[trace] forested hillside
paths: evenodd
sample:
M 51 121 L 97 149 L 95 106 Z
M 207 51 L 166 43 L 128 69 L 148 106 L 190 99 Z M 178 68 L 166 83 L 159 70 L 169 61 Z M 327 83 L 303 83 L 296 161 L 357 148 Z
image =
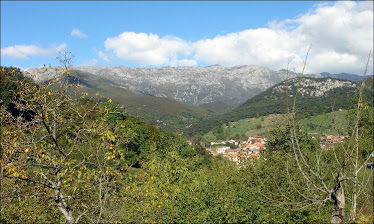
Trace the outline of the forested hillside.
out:
M 327 113 L 341 109 L 347 109 L 353 106 L 351 101 L 357 94 L 357 83 L 345 80 L 329 78 L 310 78 L 304 77 L 302 78 L 296 78 L 284 81 L 251 98 L 234 110 L 225 114 L 211 117 L 191 126 L 186 132 L 190 136 L 198 134 L 204 134 L 213 129 L 229 122 L 238 121 L 242 119 L 264 116 L 271 114 L 283 114 L 287 113 L 288 109 L 292 109 L 296 94 L 297 96 L 295 107 L 297 110 L 297 116 L 303 118 L 324 113 Z M 364 88 L 364 95 L 372 105 L 373 93 L 373 88 Z

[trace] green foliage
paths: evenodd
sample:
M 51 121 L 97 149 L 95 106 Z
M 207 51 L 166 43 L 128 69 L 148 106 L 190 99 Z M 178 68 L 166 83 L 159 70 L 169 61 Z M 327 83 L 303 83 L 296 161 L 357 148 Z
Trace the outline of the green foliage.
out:
M 326 204 L 322 206 L 310 206 L 302 207 L 306 204 L 301 203 L 305 200 L 300 194 L 308 195 L 312 189 L 304 186 L 306 186 L 303 178 L 297 167 L 295 159 L 291 153 L 283 151 L 272 152 L 268 151 L 259 159 L 242 171 L 248 176 L 247 180 L 251 186 L 255 186 L 253 190 L 258 195 L 257 202 L 253 207 L 257 214 L 256 219 L 252 221 L 260 224 L 260 222 L 283 223 L 300 223 L 298 222 L 309 223 L 313 222 L 322 223 L 329 221 L 331 204 Z
M 2 104 L 6 106 L 7 107 L 9 107 L 12 102 L 12 101 L 16 95 L 17 87 L 17 81 L 25 79 L 20 69 L 12 67 L 2 67 L 1 65 L 0 70 L 0 92 Z
M 11 67 L 4 67 L 0 66 L 0 105 L 4 105 L 6 109 L 14 115 L 17 116 L 21 114 L 22 113 L 18 110 L 13 102 L 17 96 L 17 93 L 23 89 L 20 89 L 20 82 L 26 82 L 32 86 L 32 82 L 30 78 L 24 76 L 20 69 L 19 68 Z
M 298 143 L 299 147 L 309 151 L 315 151 L 320 148 L 320 147 L 317 141 L 311 138 L 307 133 L 303 131 L 298 127 L 296 127 L 297 129 L 296 133 L 298 137 L 297 140 L 299 142 L 292 143 L 291 136 L 291 132 L 293 128 L 291 125 L 285 125 L 277 128 L 271 131 L 266 144 L 266 148 L 270 151 L 278 151 L 291 152 L 294 150 L 292 149 Z
M 299 172 L 300 168 L 310 174 L 306 165 L 297 166 L 290 137 L 291 126 L 283 126 L 271 131 L 267 123 L 268 117 L 258 117 L 257 122 L 263 122 L 262 129 L 268 128 L 269 137 L 268 150 L 258 159 L 253 159 L 239 166 L 221 157 L 213 157 L 206 152 L 203 145 L 208 142 L 200 136 L 196 136 L 189 142 L 183 137 L 148 124 L 130 114 L 111 100 L 90 98 L 85 94 L 78 98 L 73 98 L 60 89 L 53 91 L 48 84 L 28 85 L 27 81 L 23 80 L 15 86 L 10 86 L 9 89 L 22 90 L 7 98 L 20 110 L 32 110 L 35 115 L 29 120 L 12 115 L 4 104 L 1 108 L 1 125 L 0 129 L 1 145 L 1 196 L 2 202 L 1 223 L 26 222 L 60 223 L 66 221 L 60 211 L 57 203 L 63 199 L 56 197 L 56 192 L 64 196 L 69 210 L 75 218 L 81 215 L 80 222 L 163 223 L 212 223 L 313 222 L 320 223 L 329 221 L 332 204 L 328 202 L 324 204 L 304 207 L 300 206 L 304 198 L 299 194 L 314 195 L 316 200 L 326 195 L 316 195 L 314 190 Z M 320 170 L 322 177 L 330 187 L 332 183 L 331 177 L 336 162 L 333 151 L 320 151 L 318 144 L 299 127 L 297 133 L 299 146 L 310 164 L 316 164 L 317 157 L 322 165 Z M 359 146 L 369 150 L 363 150 L 361 161 L 372 149 L 372 108 L 364 105 L 360 122 L 361 132 L 365 139 Z M 215 134 L 223 137 L 246 138 L 245 132 L 234 132 L 230 129 L 241 129 L 238 125 L 225 120 L 222 127 L 214 129 Z M 370 204 L 360 197 L 361 208 L 366 209 Z M 336 148 L 337 160 L 342 158 L 342 148 Z M 371 188 L 364 188 L 362 194 L 372 196 Z M 359 178 L 370 178 L 367 172 L 361 172 Z M 61 188 L 52 187 L 47 183 L 61 183 Z M 365 212 L 360 220 L 367 220 Z M 258 123 L 251 121 L 254 129 Z M 349 119 L 356 116 L 351 112 Z M 184 117 L 190 116 L 184 113 Z
M 354 107 L 347 112 L 346 119 L 349 124 L 348 133 L 350 136 L 354 135 L 354 129 L 357 124 L 359 131 L 360 140 L 359 144 L 360 148 L 365 149 L 361 151 L 363 158 L 366 158 L 373 150 L 373 136 L 374 132 L 373 123 L 374 123 L 373 118 L 373 106 L 369 104 L 365 96 L 360 105 L 357 104 L 359 98 L 352 99 Z M 357 108 L 360 109 L 358 123 L 357 120 Z M 351 141 L 355 140 L 351 137 Z

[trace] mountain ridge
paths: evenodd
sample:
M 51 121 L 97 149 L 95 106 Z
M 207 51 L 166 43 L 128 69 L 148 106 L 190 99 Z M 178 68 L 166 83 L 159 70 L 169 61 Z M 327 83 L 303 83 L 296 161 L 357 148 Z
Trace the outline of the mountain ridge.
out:
M 157 68 L 136 68 L 124 66 L 80 66 L 72 67 L 72 72 L 86 74 L 86 77 L 95 78 L 105 78 L 121 88 L 130 90 L 145 95 L 170 98 L 182 103 L 189 104 L 197 106 L 220 102 L 231 107 L 236 107 L 240 105 L 250 98 L 258 94 L 276 84 L 288 79 L 301 76 L 301 74 L 282 69 L 278 71 L 262 66 L 250 65 L 240 65 L 229 67 L 225 67 L 217 64 L 209 66 L 185 66 L 173 67 L 169 66 Z M 306 74 L 305 76 L 318 78 L 323 77 L 342 78 L 357 82 L 363 78 L 360 76 L 346 73 L 334 74 L 323 72 L 319 74 Z M 45 79 L 49 77 L 47 74 L 38 78 Z M 220 111 L 225 111 L 225 109 L 220 108 Z M 26 71 L 33 71 L 32 68 Z
M 149 123 L 162 126 L 174 130 L 173 126 L 178 126 L 177 130 L 181 131 L 191 125 L 216 114 L 224 114 L 233 110 L 240 110 L 243 104 L 253 97 L 287 79 L 300 77 L 300 74 L 289 72 L 285 70 L 275 71 L 263 66 L 252 66 L 244 65 L 229 67 L 225 67 L 218 65 L 204 67 L 194 66 L 151 68 L 134 68 L 123 66 L 82 66 L 72 67 L 71 74 L 77 80 L 69 80 L 75 82 L 79 80 L 83 90 L 94 94 L 98 92 L 122 105 L 135 115 L 139 115 Z M 39 76 L 34 79 L 40 81 L 50 79 L 53 75 L 53 69 L 47 72 L 42 69 L 30 69 L 29 72 L 34 73 L 39 71 Z M 308 74 L 304 76 L 321 77 L 321 74 Z
M 237 120 L 273 114 L 283 114 L 287 112 L 287 108 L 293 101 L 296 91 L 298 94 L 298 99 L 296 102 L 297 114 L 300 118 L 329 112 L 340 109 L 348 109 L 351 105 L 351 99 L 356 96 L 358 83 L 344 79 L 326 78 L 296 77 L 282 82 L 251 98 L 234 110 L 222 115 L 213 116 L 207 119 L 193 125 L 185 132 L 191 136 L 198 134 L 204 134 L 216 127 L 228 122 L 239 121 Z M 365 94 L 368 98 L 372 98 L 372 89 L 365 88 Z
M 282 71 L 275 71 L 263 66 L 250 66 L 246 65 L 230 67 L 225 67 L 217 65 L 203 67 L 195 66 L 173 67 L 151 68 L 134 68 L 123 66 L 82 66 L 72 67 L 72 72 L 83 73 L 92 77 L 104 77 L 117 85 L 129 90 L 139 92 L 148 95 L 171 98 L 180 102 L 193 105 L 197 105 L 211 103 L 219 101 L 234 106 L 238 106 L 251 97 L 265 90 L 275 84 L 289 78 L 296 77 L 297 73 Z M 40 80 L 49 76 L 39 77 Z

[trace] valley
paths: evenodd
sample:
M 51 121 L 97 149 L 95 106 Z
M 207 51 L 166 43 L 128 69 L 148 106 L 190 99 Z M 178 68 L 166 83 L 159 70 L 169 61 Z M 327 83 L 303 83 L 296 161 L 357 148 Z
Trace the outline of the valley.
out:
M 347 77 L 355 80 L 359 79 L 356 75 L 323 73 L 319 74 L 309 74 L 302 78 L 295 78 L 301 75 L 286 70 L 274 71 L 266 67 L 254 66 L 244 66 L 224 67 L 217 65 L 203 67 L 178 67 L 144 68 L 84 66 L 73 67 L 69 82 L 81 84 L 79 88 L 81 92 L 86 92 L 92 96 L 100 94 L 103 99 L 109 98 L 124 107 L 131 113 L 158 127 L 168 130 L 175 131 L 187 136 L 201 135 L 225 123 L 242 119 L 273 114 L 281 114 L 286 112 L 286 102 L 291 103 L 295 88 L 299 88 L 301 99 L 296 103 L 301 116 L 305 116 L 329 112 L 347 107 L 349 98 L 353 96 L 356 86 L 355 82 L 346 80 L 327 77 Z M 36 69 L 30 69 L 26 72 L 39 74 L 34 80 L 41 82 L 47 80 L 53 76 L 53 71 L 43 71 Z M 309 103 L 313 101 L 314 106 L 309 108 Z M 296 87 L 299 83 L 302 87 Z M 308 114 L 303 114 L 306 110 Z
M 68 224 L 93 223 L 193 223 L 374 223 L 374 156 L 373 1 L 61 1 L 0 1 L 1 8 L 0 116 L 0 223 L 64 223 Z
M 103 181 L 106 185 L 101 188 L 112 192 L 111 199 L 121 206 L 112 207 L 109 202 L 105 212 L 131 211 L 128 216 L 107 217 L 111 220 L 132 221 L 146 217 L 154 218 L 154 207 L 158 208 L 157 214 L 165 218 L 157 218 L 165 222 L 178 219 L 179 214 L 186 211 L 184 205 L 204 211 L 220 208 L 222 203 L 236 206 L 237 213 L 244 217 L 249 212 L 239 210 L 252 201 L 251 209 L 262 203 L 270 203 L 267 199 L 253 198 L 253 192 L 261 191 L 271 198 L 274 191 L 278 195 L 292 187 L 286 180 L 290 176 L 288 172 L 295 174 L 301 186 L 305 185 L 297 167 L 298 162 L 293 156 L 298 150 L 311 161 L 318 152 L 324 161 L 326 175 L 331 176 L 331 153 L 342 149 L 353 140 L 350 136 L 355 115 L 355 102 L 359 83 L 343 79 L 314 77 L 296 77 L 282 81 L 253 96 L 237 107 L 220 100 L 197 105 L 181 102 L 173 98 L 148 94 L 142 91 L 125 87 L 117 81 L 104 75 L 98 76 L 74 70 L 70 73 L 63 73 L 60 79 L 41 73 L 33 80 L 19 70 L 11 68 L 2 68 L 2 97 L 5 103 L 2 107 L 2 137 L 8 139 L 2 143 L 11 159 L 15 148 L 20 155 L 9 165 L 5 156 L 7 173 L 26 181 L 40 178 L 32 163 L 27 171 L 15 169 L 13 163 L 20 168 L 31 153 L 38 155 L 35 159 L 48 173 L 47 181 L 54 181 L 57 166 L 69 166 L 65 171 L 69 176 L 59 172 L 57 178 L 64 178 L 63 186 L 73 186 L 72 190 L 63 190 L 64 194 L 70 194 L 82 201 L 89 197 L 90 193 L 86 196 L 86 186 L 92 186 L 93 192 L 101 192 L 94 180 Z M 370 132 L 372 115 L 372 78 L 363 80 L 365 86 L 361 102 L 362 111 L 359 122 L 363 135 L 360 145 L 361 158 L 371 154 Z M 45 203 L 54 203 L 42 198 L 36 198 L 28 202 L 41 214 L 36 220 L 52 220 L 44 210 Z M 296 96 L 296 121 L 295 128 L 290 124 L 286 114 Z M 14 216 L 22 220 L 30 220 L 16 209 L 6 210 L 5 220 L 10 220 Z M 269 221 L 267 214 L 276 210 L 261 206 L 255 211 L 262 216 L 255 220 Z M 326 220 L 331 213 L 327 209 L 318 220 Z M 29 141 L 40 139 L 30 147 L 19 141 Z M 237 203 L 238 194 L 249 198 Z M 53 188 L 41 179 L 46 190 Z M 56 144 L 64 151 L 56 154 Z M 6 185 L 7 190 L 18 184 L 11 183 Z M 148 202 L 139 208 L 139 200 Z M 32 186 L 26 186 L 25 191 L 33 191 Z M 6 203 L 13 208 L 18 205 L 12 202 Z M 219 220 L 223 217 L 219 214 L 212 212 Z M 101 202 L 92 200 L 91 207 Z M 269 180 L 276 185 L 263 183 Z M 17 132 L 17 138 L 13 138 L 13 132 Z M 195 217 L 196 211 L 188 211 Z M 75 205 L 77 210 L 81 210 L 80 205 Z M 297 148 L 293 141 L 297 137 Z M 231 199 L 226 203 L 228 193 Z M 29 206 L 22 205 L 22 211 Z M 198 217 L 205 217 L 202 211 Z M 105 166 L 105 172 L 99 169 Z M 206 196 L 213 193 L 218 196 Z

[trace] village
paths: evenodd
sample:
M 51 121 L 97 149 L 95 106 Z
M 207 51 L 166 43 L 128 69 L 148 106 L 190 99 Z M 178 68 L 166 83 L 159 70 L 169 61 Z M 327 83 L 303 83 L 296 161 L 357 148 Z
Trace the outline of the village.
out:
M 210 147 L 205 149 L 214 156 L 221 156 L 239 165 L 241 163 L 250 159 L 255 158 L 259 158 L 260 154 L 266 149 L 265 146 L 267 139 L 257 135 L 249 137 L 247 141 L 233 140 L 224 141 L 220 142 L 210 142 Z
M 259 158 L 261 154 L 266 150 L 266 145 L 267 139 L 258 135 L 254 135 L 249 137 L 247 141 L 233 140 L 235 139 L 225 141 L 217 142 L 210 142 L 210 146 L 204 149 L 214 156 L 221 156 L 237 164 L 238 165 L 250 159 Z M 326 135 L 320 137 L 319 140 L 320 146 L 322 150 L 328 150 L 334 144 L 343 143 L 347 136 L 337 135 Z M 315 139 L 318 138 L 314 136 L 311 138 Z

